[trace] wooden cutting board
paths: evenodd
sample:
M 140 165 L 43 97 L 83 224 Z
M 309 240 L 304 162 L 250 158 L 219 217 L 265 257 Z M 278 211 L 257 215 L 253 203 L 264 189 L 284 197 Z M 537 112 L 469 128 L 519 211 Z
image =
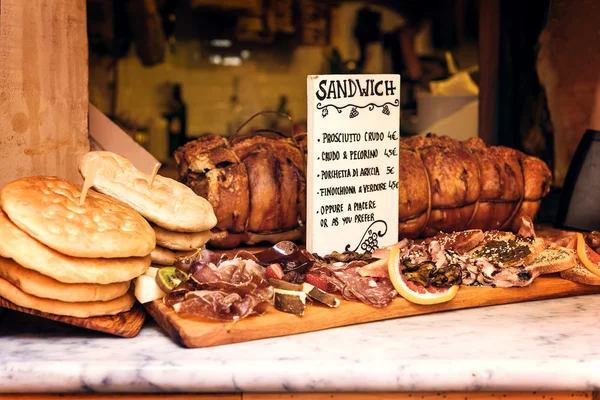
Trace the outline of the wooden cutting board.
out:
M 343 301 L 337 309 L 311 303 L 302 317 L 281 312 L 272 307 L 267 314 L 257 317 L 250 317 L 234 323 L 217 322 L 199 318 L 182 318 L 172 309 L 166 306 L 159 300 L 146 304 L 145 308 L 164 330 L 180 345 L 191 348 L 207 347 L 308 332 L 368 322 L 446 311 L 479 307 L 567 297 L 600 293 L 600 286 L 583 285 L 560 278 L 559 273 L 538 277 L 530 286 L 522 288 L 495 288 L 462 286 L 453 300 L 442 304 L 425 306 L 414 304 L 398 296 L 388 307 L 377 309 L 360 302 Z M 547 238 L 563 235 L 566 231 L 547 226 L 541 225 L 536 227 L 537 236 Z M 232 257 L 240 250 L 247 250 L 251 252 L 264 251 L 265 247 L 254 246 L 250 248 L 214 251 L 218 254 L 226 254 Z
M 146 314 L 143 309 L 137 304 L 129 311 L 112 316 L 107 316 L 84 318 L 80 318 L 56 315 L 18 306 L 11 302 L 5 299 L 0 297 L 0 306 L 9 309 L 44 318 L 75 326 L 83 328 L 102 332 L 113 335 L 127 338 L 131 338 L 137 336 L 145 320 Z
M 191 348 L 210 347 L 214 346 L 321 330 L 367 322 L 426 314 L 444 311 L 566 297 L 600 293 L 600 286 L 583 285 L 562 279 L 557 275 L 548 275 L 537 278 L 529 287 L 516 288 L 461 287 L 455 298 L 449 302 L 436 305 L 425 306 L 413 304 L 402 298 L 396 298 L 389 306 L 378 309 L 359 302 L 342 301 L 341 305 L 335 309 L 313 304 L 308 305 L 303 317 L 281 312 L 272 307 L 266 315 L 255 317 L 249 317 L 234 323 L 215 322 L 197 318 L 180 318 L 174 310 L 165 306 L 160 299 L 146 305 L 146 309 L 164 330 L 180 345 Z

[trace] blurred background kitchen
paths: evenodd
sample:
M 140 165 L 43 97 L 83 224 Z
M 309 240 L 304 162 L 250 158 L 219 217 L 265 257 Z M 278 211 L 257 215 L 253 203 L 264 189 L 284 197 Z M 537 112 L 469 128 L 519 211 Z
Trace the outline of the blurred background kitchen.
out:
M 363 73 L 402 73 L 403 132 L 407 135 L 416 134 L 441 117 L 469 103 L 475 104 L 474 110 L 466 116 L 472 126 L 459 136 L 476 135 L 478 90 L 475 84 L 465 85 L 470 75 L 456 80 L 454 88 L 439 88 L 458 94 L 447 101 L 434 104 L 427 99 L 421 121 L 416 118 L 417 95 L 430 90 L 428 83 L 445 79 L 460 69 L 477 74 L 478 13 L 476 1 L 379 1 L 371 2 L 308 0 L 88 0 L 90 60 L 90 101 L 125 128 L 160 160 L 166 162 L 181 139 L 168 137 L 193 138 L 205 133 L 232 134 L 248 118 L 262 110 L 276 110 L 291 116 L 296 130 L 306 129 L 306 76 L 310 74 Z
M 296 132 L 306 131 L 306 76 L 312 74 L 367 73 L 398 73 L 402 75 L 402 136 L 433 132 L 461 139 L 479 135 L 488 143 L 511 146 L 544 159 L 555 173 L 555 186 L 560 187 L 580 137 L 592 124 L 596 90 L 600 71 L 600 29 L 600 6 L 593 0 L 376 0 L 370 1 L 304 0 L 87 0 L 90 59 L 90 102 L 109 116 L 168 167 L 174 148 L 204 133 L 231 135 L 249 118 L 261 111 L 271 110 L 290 115 Z M 289 120 L 261 116 L 250 123 L 290 130 Z

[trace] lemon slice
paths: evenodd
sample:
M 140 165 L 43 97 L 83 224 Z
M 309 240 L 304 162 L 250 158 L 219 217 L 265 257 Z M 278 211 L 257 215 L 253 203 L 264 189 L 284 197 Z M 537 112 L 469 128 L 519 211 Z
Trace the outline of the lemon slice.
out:
M 426 305 L 437 304 L 449 301 L 453 299 L 458 291 L 459 286 L 455 285 L 442 291 L 431 293 L 430 292 L 422 293 L 417 292 L 409 288 L 403 278 L 399 267 L 400 263 L 399 256 L 399 249 L 395 247 L 390 250 L 388 258 L 388 270 L 391 282 L 398 293 L 407 300 L 416 304 Z
M 583 234 L 578 232 L 577 235 L 577 253 L 581 262 L 585 267 L 587 269 L 595 275 L 600 276 L 600 257 L 597 253 L 587 246 L 584 239 Z

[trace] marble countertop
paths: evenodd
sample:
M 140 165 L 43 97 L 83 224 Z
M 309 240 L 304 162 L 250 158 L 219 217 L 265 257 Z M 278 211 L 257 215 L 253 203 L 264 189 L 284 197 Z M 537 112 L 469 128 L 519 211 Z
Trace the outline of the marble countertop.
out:
M 131 339 L 116 338 L 12 312 L 0 314 L 0 392 L 228 392 L 279 391 L 381 391 L 564 390 L 598 390 L 600 384 L 600 294 L 577 297 L 440 313 L 357 325 L 298 335 L 202 349 L 184 349 L 175 344 L 150 318 L 138 337 Z

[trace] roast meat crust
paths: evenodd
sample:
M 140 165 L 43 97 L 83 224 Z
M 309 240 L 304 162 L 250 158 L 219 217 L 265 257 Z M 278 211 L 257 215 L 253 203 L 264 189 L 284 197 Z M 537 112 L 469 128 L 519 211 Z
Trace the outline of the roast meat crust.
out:
M 471 229 L 493 230 L 497 229 L 519 231 L 521 217 L 535 218 L 542 199 L 549 192 L 552 175 L 547 165 L 541 160 L 514 149 L 500 146 L 488 146 L 478 137 L 461 142 L 449 137 L 430 134 L 399 140 L 399 238 L 431 237 L 440 232 L 450 232 Z M 263 241 L 273 243 L 282 240 L 302 240 L 304 236 L 304 223 L 306 219 L 306 135 L 296 135 L 294 140 L 280 136 L 255 134 L 251 136 L 236 136 L 230 139 L 212 135 L 203 136 L 179 148 L 175 154 L 181 180 L 213 205 L 218 221 L 210 246 L 228 248 Z

